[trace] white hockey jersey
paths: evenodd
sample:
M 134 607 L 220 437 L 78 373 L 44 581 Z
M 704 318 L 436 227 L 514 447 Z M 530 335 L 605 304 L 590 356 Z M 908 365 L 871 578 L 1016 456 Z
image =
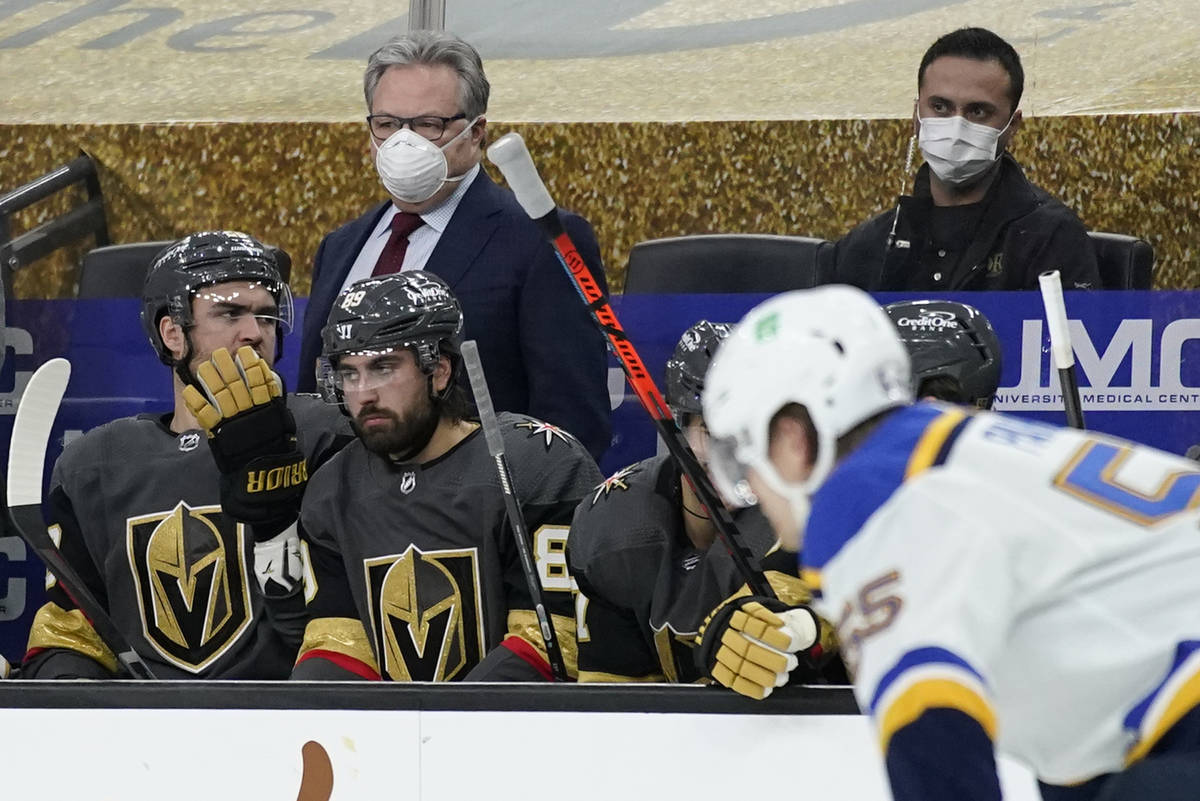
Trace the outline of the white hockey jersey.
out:
M 1200 698 L 1200 464 L 1118 439 L 925 402 L 894 413 L 838 466 L 814 498 L 801 557 L 809 579 L 820 584 L 819 612 L 836 623 L 861 708 L 873 716 L 886 755 L 890 738 L 932 708 L 952 708 L 977 720 L 999 749 L 1027 763 L 1044 782 L 1068 785 L 1120 769 L 1144 755 Z

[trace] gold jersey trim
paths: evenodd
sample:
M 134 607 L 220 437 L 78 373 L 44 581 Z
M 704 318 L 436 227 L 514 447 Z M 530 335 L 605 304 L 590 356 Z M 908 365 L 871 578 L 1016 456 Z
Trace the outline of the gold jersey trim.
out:
M 877 716 L 881 749 L 886 755 L 892 735 L 920 718 L 923 713 L 933 708 L 946 708 L 960 711 L 978 722 L 991 740 L 995 742 L 997 729 L 996 716 L 991 704 L 973 689 L 952 679 L 928 679 L 918 681 L 908 688 Z
M 1129 752 L 1125 761 L 1127 767 L 1145 757 L 1164 736 L 1174 726 L 1193 709 L 1200 705 L 1200 672 L 1196 672 L 1187 679 L 1174 693 L 1154 724 L 1145 735 Z
M 309 651 L 322 650 L 343 654 L 367 665 L 378 674 L 380 671 L 365 628 L 359 619 L 325 617 L 312 620 L 307 624 L 297 660 Z
M 944 412 L 928 424 L 913 450 L 907 463 L 904 479 L 909 480 L 931 467 L 937 459 L 939 453 L 957 425 L 966 418 L 967 413 L 959 409 L 951 409 Z
M 42 606 L 35 615 L 28 642 L 28 650 L 58 648 L 72 650 L 94 660 L 113 673 L 118 672 L 118 661 L 115 655 L 102 640 L 80 610 L 64 610 L 55 603 L 51 602 Z
M 667 680 L 660 674 L 652 674 L 640 677 L 615 674 L 597 671 L 579 671 L 578 678 L 579 683 L 663 683 Z
M 515 609 L 507 613 L 507 634 L 523 639 L 536 649 L 541 657 L 549 662 L 536 613 L 531 610 Z M 569 676 L 573 678 L 578 676 L 578 648 L 576 640 L 576 625 L 574 617 L 552 614 L 551 620 Z
M 777 571 L 767 571 L 765 575 L 770 585 L 775 591 L 781 601 L 790 605 L 803 605 L 811 603 L 812 597 L 812 587 L 802 578 Z

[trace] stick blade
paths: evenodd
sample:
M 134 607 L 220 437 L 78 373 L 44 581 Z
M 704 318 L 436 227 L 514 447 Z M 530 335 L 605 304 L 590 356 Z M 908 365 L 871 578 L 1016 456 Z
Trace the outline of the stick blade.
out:
M 7 501 L 10 506 L 40 505 L 46 448 L 56 416 L 68 383 L 71 371 L 70 363 L 61 357 L 46 362 L 33 374 L 25 388 L 15 418 L 10 444 L 7 483 Z

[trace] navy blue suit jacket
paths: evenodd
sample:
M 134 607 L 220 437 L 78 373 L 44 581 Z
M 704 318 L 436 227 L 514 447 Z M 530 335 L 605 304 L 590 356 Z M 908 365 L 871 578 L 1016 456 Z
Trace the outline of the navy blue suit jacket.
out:
M 562 427 L 576 436 L 598 461 L 610 443 L 610 406 L 607 387 L 607 358 L 603 339 L 545 237 L 508 190 L 498 187 L 482 169 L 463 197 L 424 268 L 444 279 L 457 296 L 464 312 L 464 339 L 476 339 L 496 410 L 525 413 Z M 389 204 L 385 202 L 323 238 L 315 258 L 311 292 L 303 323 L 297 391 L 315 392 L 314 366 L 321 351 L 320 333 L 338 293 L 361 248 Z M 602 286 L 605 281 L 598 245 L 590 224 L 580 216 L 559 211 L 568 232 Z

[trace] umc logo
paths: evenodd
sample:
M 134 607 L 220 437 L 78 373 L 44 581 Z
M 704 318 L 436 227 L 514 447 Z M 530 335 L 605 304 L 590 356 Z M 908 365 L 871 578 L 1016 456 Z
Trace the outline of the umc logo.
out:
M 5 327 L 0 342 L 5 351 L 5 357 L 0 368 L 0 415 L 15 415 L 20 398 L 32 374 L 32 371 L 15 369 L 18 356 L 29 356 L 33 354 L 33 339 L 30 332 L 21 328 Z
M 1080 379 L 1080 391 L 1083 409 L 1096 411 L 1169 410 L 1200 410 L 1200 366 L 1189 369 L 1189 375 L 1195 374 L 1196 385 L 1186 385 L 1183 380 L 1185 344 L 1200 339 L 1200 319 L 1185 318 L 1168 323 L 1156 337 L 1152 319 L 1127 319 L 1122 321 L 1107 342 L 1093 340 L 1080 320 L 1069 320 L 1069 329 Z M 994 408 L 999 411 L 1031 411 L 1061 409 L 1062 399 L 1057 372 L 1049 368 L 1049 350 L 1044 344 L 1043 320 L 1027 320 L 1022 323 L 1018 384 L 998 389 Z M 1156 344 L 1158 359 L 1158 375 L 1155 383 L 1152 371 Z M 1124 364 L 1128 364 L 1128 381 L 1124 381 Z M 1122 381 L 1114 383 L 1120 370 Z

